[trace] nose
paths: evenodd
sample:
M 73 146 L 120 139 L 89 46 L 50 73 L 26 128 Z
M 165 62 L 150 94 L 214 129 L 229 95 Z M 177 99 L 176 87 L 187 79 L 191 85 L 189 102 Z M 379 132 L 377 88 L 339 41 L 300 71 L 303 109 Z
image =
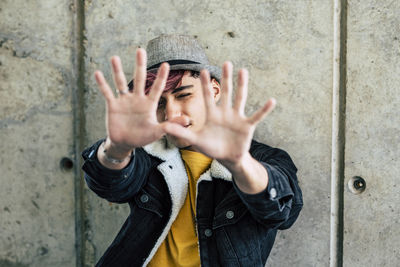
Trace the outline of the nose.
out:
M 165 121 L 170 120 L 171 120 L 176 117 L 180 117 L 182 114 L 181 115 L 181 110 L 179 106 L 171 101 L 166 104 L 165 111 Z

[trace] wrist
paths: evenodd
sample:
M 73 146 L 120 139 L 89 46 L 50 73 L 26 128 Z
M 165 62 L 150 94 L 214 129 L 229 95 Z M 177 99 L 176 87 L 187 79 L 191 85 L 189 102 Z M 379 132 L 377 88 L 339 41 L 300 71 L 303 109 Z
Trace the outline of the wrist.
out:
M 248 194 L 256 194 L 262 191 L 267 187 L 268 183 L 268 174 L 265 168 L 255 159 L 248 153 L 233 163 L 221 163 L 231 172 L 236 184 L 241 191 Z
M 124 151 L 118 150 L 114 148 L 116 147 L 111 146 L 107 146 L 110 148 L 106 148 L 106 141 L 104 141 L 99 148 L 103 150 L 103 154 L 105 161 L 106 161 L 112 164 L 117 165 L 127 162 L 129 162 L 134 153 L 134 150 L 131 150 L 131 151 L 127 153 Z
M 134 154 L 134 148 L 130 148 L 119 146 L 115 144 L 108 138 L 103 141 L 98 149 L 97 156 L 100 163 L 104 166 L 111 169 L 121 169 L 128 165 L 131 159 Z
M 113 158 L 119 160 L 121 160 L 128 157 L 133 153 L 134 149 L 134 147 L 129 147 L 116 144 L 115 143 L 111 141 L 109 137 L 107 137 L 102 143 L 99 149 L 102 149 L 106 154 L 109 158 Z
M 254 160 L 254 158 L 249 154 L 251 153 L 247 152 L 245 154 L 239 157 L 237 157 L 235 161 L 231 161 L 224 160 L 220 161 L 222 165 L 223 165 L 232 173 L 241 173 L 245 171 L 251 164 Z

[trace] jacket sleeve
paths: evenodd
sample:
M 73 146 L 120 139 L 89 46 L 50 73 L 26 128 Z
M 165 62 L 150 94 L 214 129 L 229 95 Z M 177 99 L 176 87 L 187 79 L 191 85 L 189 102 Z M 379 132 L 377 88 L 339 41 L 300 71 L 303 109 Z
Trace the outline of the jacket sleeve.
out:
M 265 167 L 268 173 L 269 181 L 266 189 L 259 193 L 255 194 L 247 194 L 241 191 L 233 181 L 233 185 L 236 191 L 254 218 L 262 224 L 272 228 L 285 229 L 291 227 L 298 217 L 303 205 L 302 192 L 298 184 L 298 180 L 296 175 L 297 169 L 290 157 L 286 152 L 280 149 L 270 147 L 266 145 L 253 141 L 250 151 L 251 155 Z
M 82 152 L 82 156 L 84 160 L 82 168 L 84 172 L 84 178 L 89 188 L 96 193 L 99 197 L 104 198 L 111 202 L 122 203 L 129 201 L 142 187 L 144 185 L 151 162 L 147 153 L 141 148 L 136 148 L 135 153 L 130 162 L 123 170 L 112 170 L 105 167 L 97 160 L 97 151 L 103 140 L 100 140 L 93 145 Z

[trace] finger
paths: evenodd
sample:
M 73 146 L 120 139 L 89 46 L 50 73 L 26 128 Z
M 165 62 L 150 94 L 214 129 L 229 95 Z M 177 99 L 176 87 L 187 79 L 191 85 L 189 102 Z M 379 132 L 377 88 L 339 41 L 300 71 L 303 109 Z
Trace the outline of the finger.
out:
M 127 82 L 124 74 L 120 58 L 117 56 L 113 56 L 111 59 L 112 70 L 113 78 L 115 84 L 117 88 L 117 90 L 122 91 L 126 91 L 127 89 Z
M 206 107 L 207 112 L 212 113 L 214 108 L 215 108 L 215 102 L 213 96 L 213 89 L 210 80 L 210 75 L 208 71 L 209 70 L 202 70 L 200 74 L 200 78 L 203 91 L 204 102 Z
M 136 52 L 136 64 L 134 74 L 134 93 L 141 95 L 145 95 L 144 94 L 147 72 L 146 68 L 147 60 L 146 51 L 142 48 L 138 48 Z
M 190 120 L 188 116 L 184 115 L 176 117 L 175 117 L 169 120 L 168 121 L 172 123 L 178 124 L 185 127 L 186 126 L 190 125 Z
M 254 114 L 248 119 L 250 123 L 255 124 L 259 123 L 263 118 L 273 110 L 276 104 L 276 100 L 273 98 L 272 98 L 268 100 L 265 105 Z
M 165 135 L 165 131 L 162 124 L 158 124 L 154 129 L 151 134 L 152 136 L 150 137 L 154 140 L 157 140 L 161 138 L 161 137 Z
M 169 122 L 164 122 L 161 124 L 165 132 L 166 133 L 173 136 L 181 139 L 190 143 L 191 144 L 195 144 L 196 138 L 196 134 L 192 131 L 178 124 Z
M 247 98 L 248 88 L 248 72 L 246 69 L 242 69 L 239 71 L 238 80 L 238 87 L 235 98 L 234 108 L 240 115 L 244 116 L 244 111 Z
M 150 99 L 155 100 L 153 101 L 158 101 L 161 95 L 164 90 L 166 82 L 168 77 L 169 69 L 169 64 L 167 63 L 163 63 L 158 70 L 157 76 L 150 90 L 149 95 Z
M 222 88 L 221 101 L 221 106 L 227 108 L 231 106 L 232 85 L 232 71 L 233 67 L 231 62 L 228 61 L 223 64 Z
M 100 90 L 107 102 L 109 102 L 113 100 L 115 98 L 112 90 L 105 80 L 104 76 L 101 71 L 95 71 L 94 76 L 95 74 L 96 83 L 97 83 Z

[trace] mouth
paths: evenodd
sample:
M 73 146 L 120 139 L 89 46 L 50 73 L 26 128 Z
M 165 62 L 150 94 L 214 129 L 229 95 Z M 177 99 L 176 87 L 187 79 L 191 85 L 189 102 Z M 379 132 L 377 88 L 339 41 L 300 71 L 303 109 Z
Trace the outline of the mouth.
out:
M 186 125 L 183 127 L 188 128 L 192 126 L 192 124 L 190 123 Z

